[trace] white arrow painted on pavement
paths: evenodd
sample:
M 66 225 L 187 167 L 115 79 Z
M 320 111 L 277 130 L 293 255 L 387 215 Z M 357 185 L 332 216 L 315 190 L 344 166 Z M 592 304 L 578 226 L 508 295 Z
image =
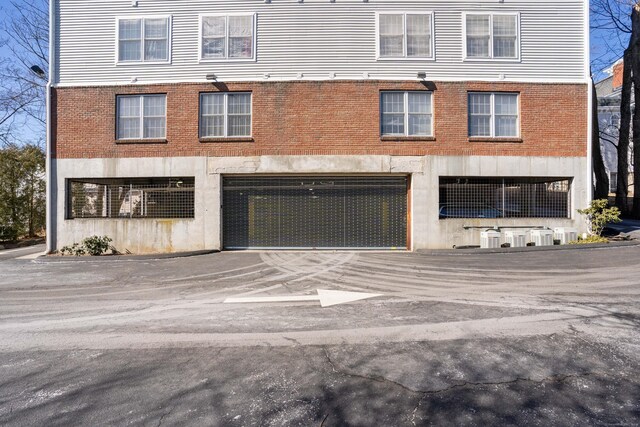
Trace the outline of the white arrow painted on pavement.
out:
M 329 290 L 317 289 L 317 295 L 299 296 L 284 296 L 262 297 L 243 297 L 227 298 L 223 303 L 258 303 L 281 302 L 316 301 L 320 301 L 321 307 L 327 307 L 356 301 L 366 299 L 382 296 L 382 294 L 377 294 Z

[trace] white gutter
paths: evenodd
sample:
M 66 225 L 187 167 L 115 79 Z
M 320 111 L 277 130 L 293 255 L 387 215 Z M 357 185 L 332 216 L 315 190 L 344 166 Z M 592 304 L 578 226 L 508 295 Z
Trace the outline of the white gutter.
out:
M 45 170 L 47 179 L 46 180 L 46 252 L 50 253 L 55 250 L 56 232 L 56 222 L 54 218 L 56 214 L 56 210 L 53 204 L 54 198 L 52 192 L 52 184 L 58 179 L 53 170 L 52 149 L 52 116 L 51 95 L 54 71 L 55 69 L 55 23 L 54 14 L 55 0 L 49 0 L 49 76 L 46 88 L 46 159 Z
M 592 111 L 593 103 L 598 101 L 593 99 L 592 88 L 593 82 L 591 78 L 590 61 L 590 30 L 589 1 L 584 1 L 584 18 L 585 22 L 584 29 L 585 67 L 585 78 L 589 81 L 587 86 L 588 92 L 587 119 L 587 166 L 586 189 L 587 193 L 586 202 L 588 206 L 593 199 L 594 194 L 593 181 L 593 165 L 592 130 L 593 124 Z

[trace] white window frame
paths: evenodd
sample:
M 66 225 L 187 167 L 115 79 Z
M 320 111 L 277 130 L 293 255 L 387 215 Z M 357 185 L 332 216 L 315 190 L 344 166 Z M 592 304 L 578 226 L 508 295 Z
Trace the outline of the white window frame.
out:
M 146 64 L 144 65 L 163 64 L 171 64 L 172 60 L 172 15 L 140 15 L 138 16 L 117 16 L 115 22 L 115 43 L 116 47 L 115 52 L 115 64 L 119 66 L 135 65 Z M 150 19 L 167 19 L 167 60 L 161 61 L 144 61 L 144 29 L 145 28 L 144 21 Z M 141 47 L 141 59 L 134 61 L 121 61 L 119 56 L 120 38 L 119 29 L 121 20 L 142 20 Z
M 436 57 L 435 50 L 435 15 L 433 11 L 385 11 L 383 12 L 376 12 L 375 18 L 376 54 L 376 61 L 435 61 Z M 429 15 L 431 22 L 430 47 L 431 55 L 427 57 L 411 56 L 412 57 L 407 56 L 407 28 L 406 23 L 407 19 L 407 15 Z M 380 38 L 380 15 L 403 15 L 404 20 L 403 43 L 403 56 L 393 57 L 381 57 Z
M 467 93 L 467 132 L 468 138 L 474 139 L 479 138 L 506 139 L 521 138 L 521 114 L 520 93 L 514 92 L 493 92 L 471 91 Z M 517 110 L 518 112 L 516 122 L 517 135 L 513 136 L 495 136 L 495 122 L 496 118 L 495 109 L 495 95 L 516 95 L 517 99 Z M 490 108 L 490 135 L 483 136 L 483 135 L 472 136 L 470 123 L 471 119 L 470 106 L 469 100 L 470 96 L 475 94 L 491 95 Z
M 198 31 L 198 61 L 202 63 L 229 62 L 255 62 L 257 58 L 257 13 L 240 13 L 200 14 L 198 21 L 199 28 Z M 252 42 L 252 58 L 228 58 L 229 44 L 229 27 L 228 23 L 229 17 L 235 17 L 238 16 L 252 16 L 252 29 L 253 33 Z M 204 58 L 202 50 L 203 26 L 203 19 L 208 17 L 225 17 L 225 57 L 217 58 Z
M 432 138 L 434 134 L 434 96 L 433 91 L 415 91 L 411 90 L 407 91 L 397 90 L 382 90 L 379 95 L 380 113 L 380 133 L 381 137 L 396 137 L 419 138 Z M 410 93 L 427 94 L 431 97 L 431 111 L 428 113 L 431 117 L 431 122 L 430 131 L 428 134 L 420 135 L 410 135 L 409 132 L 409 95 Z M 387 94 L 389 93 L 402 93 L 404 100 L 404 126 L 405 132 L 402 134 L 387 134 L 383 133 L 383 101 L 382 103 L 383 94 Z
M 167 95 L 161 93 L 159 94 L 124 94 L 116 96 L 116 140 L 120 141 L 156 140 L 166 140 L 167 136 Z M 164 137 L 144 137 L 144 98 L 149 97 L 158 97 L 163 96 L 165 100 L 164 106 L 165 108 L 164 114 L 165 122 L 165 128 Z M 130 98 L 138 97 L 140 104 L 140 115 L 139 119 L 140 123 L 140 133 L 138 137 L 132 138 L 119 138 L 120 120 L 120 115 L 118 99 L 127 97 Z
M 252 138 L 253 132 L 253 96 L 252 92 L 201 92 L 199 95 L 199 126 L 198 133 L 200 139 L 241 139 Z M 233 136 L 228 136 L 228 123 L 229 119 L 228 108 L 228 101 L 229 95 L 250 95 L 250 108 L 249 112 L 250 116 L 250 124 L 249 135 Z M 224 97 L 224 103 L 223 118 L 224 130 L 223 135 L 217 136 L 207 136 L 202 134 L 203 127 L 202 122 L 203 117 L 202 112 L 202 98 L 207 95 L 216 95 Z
M 497 62 L 521 62 L 521 14 L 518 12 L 500 12 L 486 11 L 484 12 L 463 12 L 462 17 L 463 55 L 463 60 L 466 61 L 480 62 L 484 61 Z M 493 34 L 493 16 L 511 16 L 516 18 L 516 56 L 512 58 L 498 57 L 494 57 Z M 467 16 L 489 16 L 490 20 L 489 27 L 490 25 L 489 53 L 489 57 L 471 57 L 467 56 Z

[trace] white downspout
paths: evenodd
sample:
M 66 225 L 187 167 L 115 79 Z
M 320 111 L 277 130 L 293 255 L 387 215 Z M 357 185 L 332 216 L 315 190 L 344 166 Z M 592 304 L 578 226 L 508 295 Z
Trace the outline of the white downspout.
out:
M 49 254 L 55 250 L 55 243 L 57 239 L 56 232 L 57 232 L 54 217 L 57 213 L 53 205 L 52 184 L 53 180 L 57 180 L 57 174 L 53 173 L 52 146 L 52 134 L 53 130 L 52 125 L 52 114 L 51 95 L 55 69 L 55 23 L 54 14 L 55 0 L 49 0 L 49 76 L 46 88 L 46 162 L 45 166 L 46 180 L 46 252 Z

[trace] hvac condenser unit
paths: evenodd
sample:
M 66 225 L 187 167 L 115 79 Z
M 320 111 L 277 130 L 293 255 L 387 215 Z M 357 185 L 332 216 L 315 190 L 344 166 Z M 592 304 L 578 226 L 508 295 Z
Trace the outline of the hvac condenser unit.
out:
M 531 238 L 535 245 L 536 246 L 552 246 L 553 244 L 554 234 L 552 230 L 544 229 L 536 229 L 531 231 Z
M 481 248 L 486 249 L 500 248 L 500 236 L 501 236 L 500 232 L 493 230 L 489 230 L 481 232 Z
M 554 228 L 554 240 L 560 240 L 560 243 L 563 245 L 567 244 L 572 241 L 576 241 L 578 238 L 578 234 L 576 228 L 569 228 L 562 227 L 558 228 Z
M 526 231 L 506 231 L 505 234 L 505 240 L 512 248 L 526 247 L 527 240 L 526 239 Z

